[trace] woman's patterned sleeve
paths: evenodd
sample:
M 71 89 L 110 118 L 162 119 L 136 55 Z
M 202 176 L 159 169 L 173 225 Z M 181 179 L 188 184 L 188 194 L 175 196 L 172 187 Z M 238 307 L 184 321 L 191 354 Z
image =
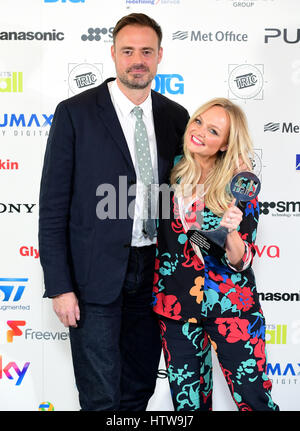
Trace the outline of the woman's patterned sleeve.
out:
M 258 197 L 252 200 L 241 205 L 239 207 L 243 212 L 243 218 L 237 230 L 245 245 L 245 249 L 244 254 L 238 267 L 231 265 L 225 253 L 224 257 L 227 265 L 235 271 L 239 272 L 244 270 L 248 268 L 252 265 L 253 258 L 256 252 L 255 246 L 255 242 L 257 233 L 257 227 L 259 216 L 259 208 Z

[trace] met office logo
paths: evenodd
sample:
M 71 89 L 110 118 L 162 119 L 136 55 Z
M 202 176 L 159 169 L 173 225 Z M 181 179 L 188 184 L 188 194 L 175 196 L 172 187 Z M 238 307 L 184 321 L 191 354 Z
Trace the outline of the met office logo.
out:
M 103 82 L 103 63 L 68 63 L 68 88 L 69 96 L 81 93 L 81 92 L 93 87 L 97 86 Z
M 291 122 L 281 122 L 283 123 L 277 122 L 271 122 L 273 121 L 264 124 L 264 132 L 276 132 L 278 131 L 282 133 L 292 133 L 299 134 L 300 132 L 300 126 Z
M 228 67 L 228 99 L 235 99 L 250 100 L 248 99 L 263 100 L 264 75 L 264 65 L 260 64 L 253 65 L 246 63 L 241 65 L 231 64 Z
M 197 42 L 201 43 L 214 42 L 237 43 L 248 42 L 248 33 L 238 33 L 231 30 L 219 30 L 214 32 L 210 31 L 194 30 L 190 31 L 191 32 L 178 30 L 172 34 L 172 40 L 185 40 L 189 38 L 189 42 Z

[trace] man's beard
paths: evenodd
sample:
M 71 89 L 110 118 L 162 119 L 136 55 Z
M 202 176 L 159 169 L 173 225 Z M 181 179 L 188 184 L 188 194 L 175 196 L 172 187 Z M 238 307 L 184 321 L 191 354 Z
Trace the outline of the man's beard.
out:
M 139 77 L 138 69 L 139 69 L 144 72 L 150 72 L 149 68 L 145 66 L 141 65 L 134 65 L 127 69 L 125 73 L 121 75 L 118 76 L 120 82 L 128 88 L 133 89 L 143 89 L 147 87 L 152 81 L 154 77 L 150 74 L 146 76 L 143 78 Z M 130 80 L 128 75 L 132 70 L 136 70 L 137 71 L 133 76 Z

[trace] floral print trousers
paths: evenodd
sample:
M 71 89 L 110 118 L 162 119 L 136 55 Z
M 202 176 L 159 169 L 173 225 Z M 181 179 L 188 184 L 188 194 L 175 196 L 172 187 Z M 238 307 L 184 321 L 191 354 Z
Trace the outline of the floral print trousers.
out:
M 178 321 L 160 316 L 160 324 L 162 343 L 174 407 L 176 411 L 212 410 L 212 377 L 211 344 L 214 348 L 232 397 L 239 411 L 256 411 L 279 410 L 278 406 L 274 403 L 271 397 L 271 390 L 272 384 L 265 372 L 266 368 L 265 339 L 265 321 L 262 312 L 248 313 L 241 318 L 237 317 L 211 318 L 202 319 L 200 324 L 196 323 Z

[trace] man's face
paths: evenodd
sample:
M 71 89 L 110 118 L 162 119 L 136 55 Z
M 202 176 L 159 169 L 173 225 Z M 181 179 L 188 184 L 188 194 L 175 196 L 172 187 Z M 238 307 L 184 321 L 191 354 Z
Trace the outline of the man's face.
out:
M 135 25 L 127 25 L 120 30 L 116 36 L 115 43 L 111 49 L 112 57 L 115 63 L 117 78 L 124 86 L 130 89 L 143 89 L 151 85 L 151 83 L 155 76 L 157 71 L 157 67 L 161 60 L 162 56 L 162 48 L 158 48 L 158 38 L 156 32 L 150 27 Z

